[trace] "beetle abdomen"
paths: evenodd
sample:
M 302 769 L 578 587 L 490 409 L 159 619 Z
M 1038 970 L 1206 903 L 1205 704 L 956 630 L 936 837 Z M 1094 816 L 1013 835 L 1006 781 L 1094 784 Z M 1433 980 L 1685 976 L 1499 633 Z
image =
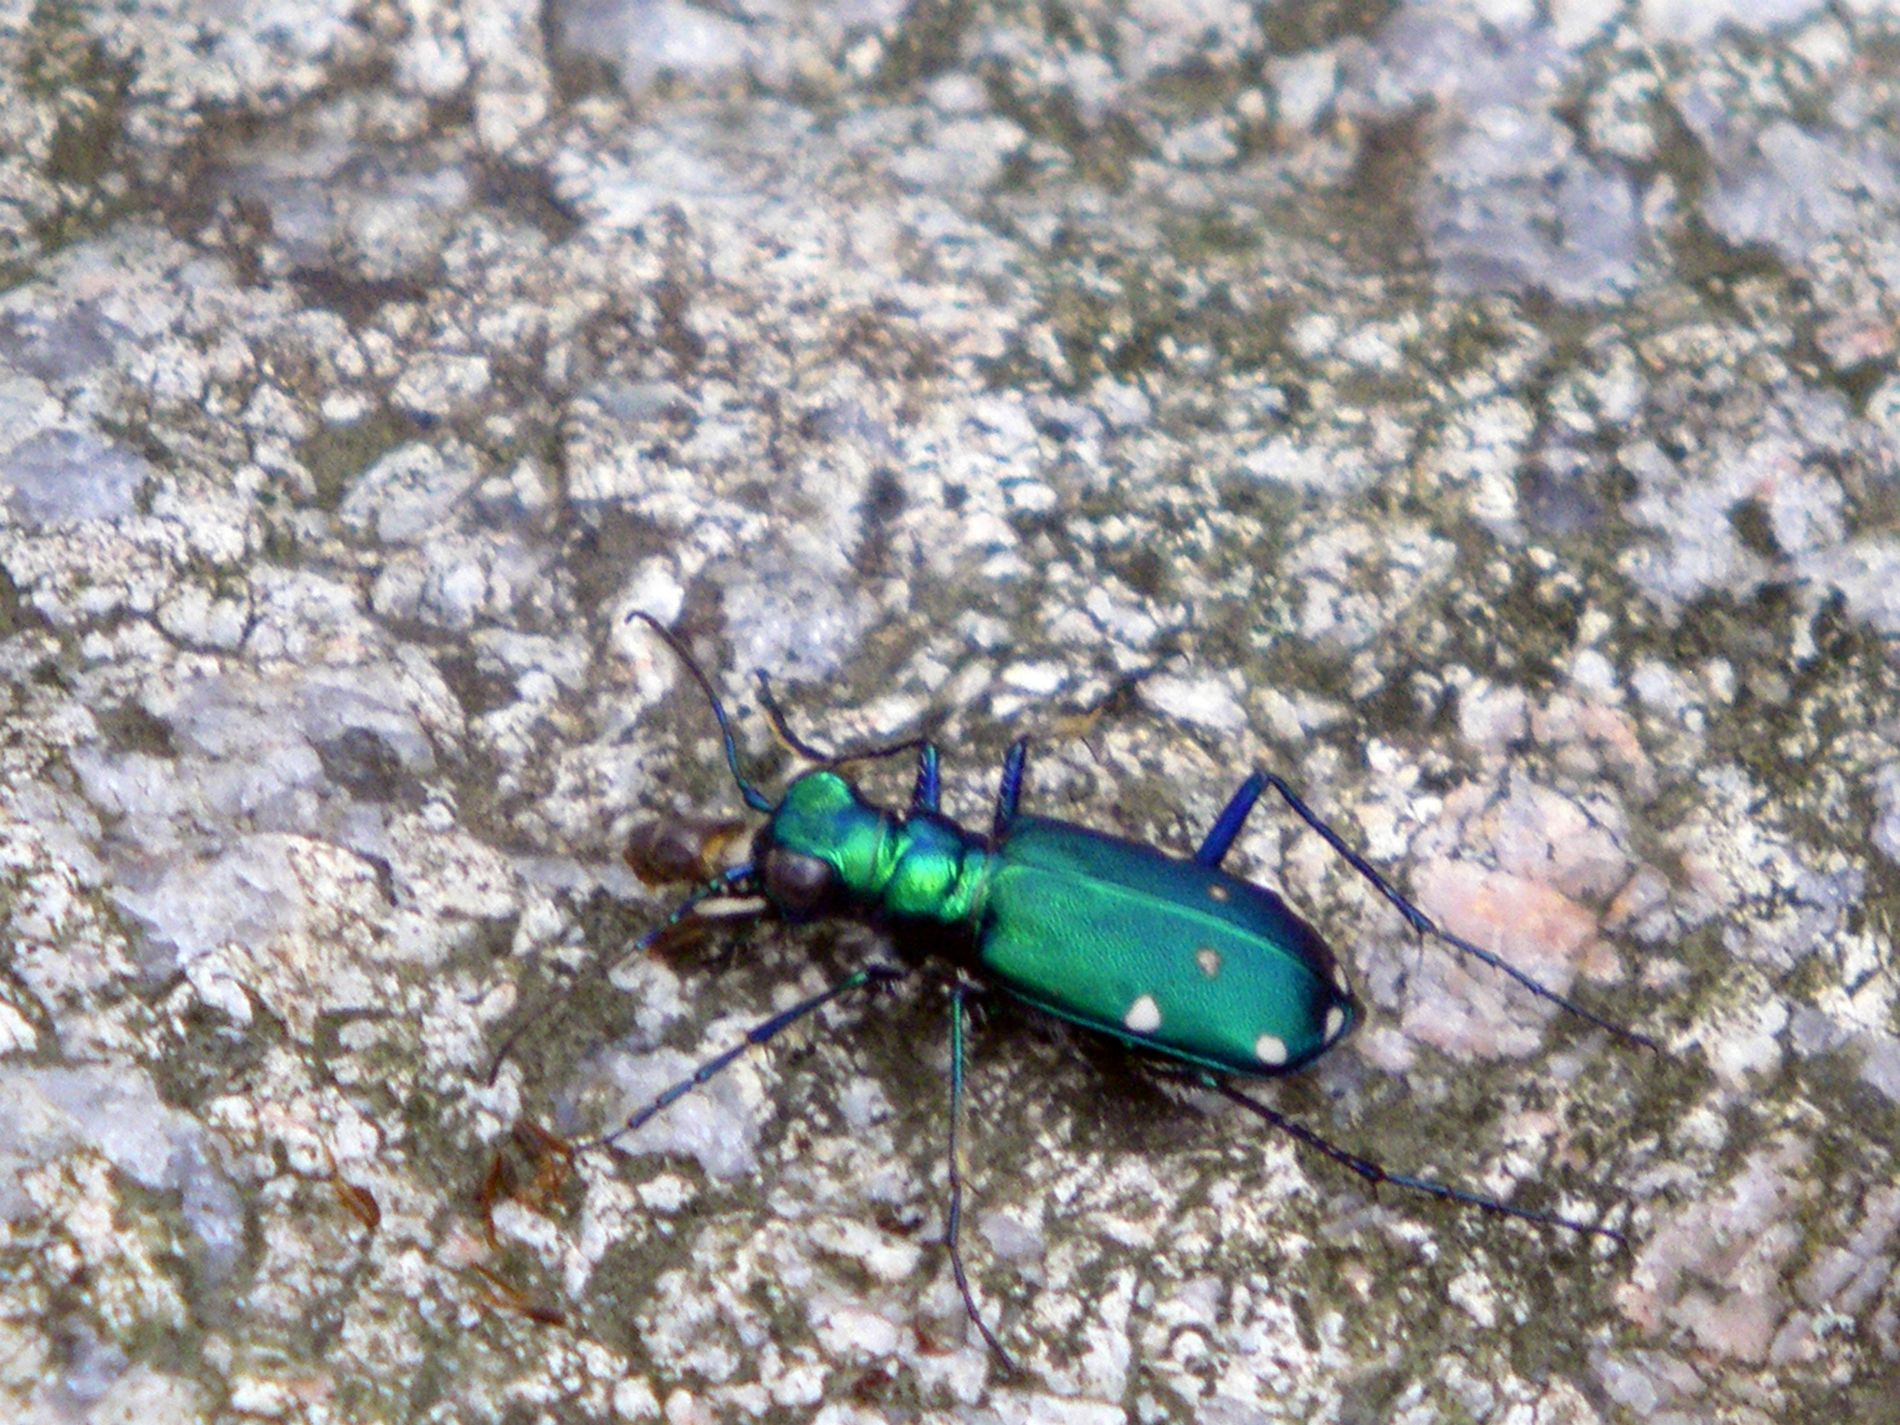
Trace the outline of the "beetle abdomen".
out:
M 1324 941 L 1274 893 L 1214 868 L 1166 855 L 1150 847 L 1037 816 L 1019 815 L 993 856 L 977 950 L 982 967 L 1011 994 L 1058 1016 L 1172 1058 L 1236 1074 L 1269 1075 L 1298 1069 L 1350 1031 L 1358 1009 Z

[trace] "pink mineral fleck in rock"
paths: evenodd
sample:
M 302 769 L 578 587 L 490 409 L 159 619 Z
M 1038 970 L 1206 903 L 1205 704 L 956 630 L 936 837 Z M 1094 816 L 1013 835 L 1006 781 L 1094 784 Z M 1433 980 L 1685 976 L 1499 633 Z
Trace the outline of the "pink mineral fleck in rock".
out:
M 1458 861 L 1429 862 L 1414 880 L 1418 905 L 1447 929 L 1510 962 L 1557 993 L 1567 992 L 1576 974 L 1578 960 L 1595 939 L 1596 920 L 1589 910 L 1559 891 L 1529 878 Z M 1403 1021 L 1408 1035 L 1455 1055 L 1520 1057 L 1535 1051 L 1551 1007 L 1489 968 L 1455 952 L 1420 956 L 1416 993 L 1409 995 Z
M 1788 1262 L 1799 1247 L 1799 1234 L 1792 1224 L 1801 1192 L 1791 1173 L 1806 1160 L 1807 1148 L 1783 1136 L 1761 1150 L 1719 1196 L 1690 1201 L 1666 1217 L 1642 1247 L 1630 1280 L 1617 1291 L 1617 1302 L 1626 1317 L 1645 1330 L 1687 1329 L 1705 1350 L 1732 1359 L 1763 1360 L 1790 1304 L 1782 1287 Z

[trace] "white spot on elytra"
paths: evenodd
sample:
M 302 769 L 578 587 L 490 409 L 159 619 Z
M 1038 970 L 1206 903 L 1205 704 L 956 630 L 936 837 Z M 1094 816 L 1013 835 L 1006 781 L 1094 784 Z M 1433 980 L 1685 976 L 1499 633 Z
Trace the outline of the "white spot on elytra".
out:
M 1209 947 L 1203 947 L 1195 951 L 1195 958 L 1197 965 L 1204 976 L 1210 979 L 1215 978 L 1220 972 L 1222 965 L 1222 957 L 1216 949 Z
M 1335 964 L 1332 973 L 1333 980 L 1340 993 L 1350 995 L 1350 986 L 1343 968 Z
M 1342 1006 L 1335 1005 L 1328 1011 L 1325 1023 L 1324 1036 L 1327 1041 L 1335 1039 L 1344 1030 L 1346 1022 L 1346 1013 Z
M 1151 1034 L 1161 1026 L 1162 1018 L 1158 1004 L 1152 995 L 1142 995 L 1131 1004 L 1124 1018 L 1124 1025 L 1129 1031 L 1139 1034 Z
M 1278 1037 L 1270 1034 L 1262 1034 L 1255 1042 L 1254 1051 L 1257 1058 L 1262 1062 L 1269 1065 L 1281 1065 L 1287 1061 L 1288 1053 L 1285 1041 Z
M 1230 899 L 1230 892 L 1225 885 L 1215 882 L 1208 885 L 1208 893 L 1211 899 L 1218 903 L 1227 903 Z

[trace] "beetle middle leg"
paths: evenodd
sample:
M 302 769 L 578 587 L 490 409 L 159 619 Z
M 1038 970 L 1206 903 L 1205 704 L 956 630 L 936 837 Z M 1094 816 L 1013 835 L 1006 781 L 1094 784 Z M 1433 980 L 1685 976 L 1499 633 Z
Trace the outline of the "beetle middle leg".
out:
M 951 985 L 951 1094 L 948 1143 L 949 1200 L 947 1209 L 945 1242 L 949 1252 L 954 1278 L 969 1318 L 990 1348 L 1010 1373 L 1016 1373 L 1015 1363 L 983 1318 L 970 1287 L 960 1247 L 960 1234 L 963 1180 L 959 1158 L 959 1125 L 962 1113 L 964 1052 L 965 1001 L 974 990 L 972 986 L 960 981 Z
M 1508 976 L 1535 995 L 1631 1043 L 1653 1050 L 1660 1048 L 1653 1039 L 1607 1019 L 1550 988 L 1498 956 L 1440 927 L 1390 884 L 1328 824 L 1310 809 L 1281 777 L 1268 771 L 1256 771 L 1242 784 L 1213 825 L 1194 858 L 1197 863 L 1212 868 L 1221 864 L 1263 791 L 1271 787 L 1304 822 L 1402 914 L 1415 932 L 1438 940 Z
M 1017 813 L 1024 775 L 1028 742 L 1027 737 L 1018 737 L 1008 750 L 1002 770 L 992 824 L 991 841 L 992 849 L 1002 841 Z

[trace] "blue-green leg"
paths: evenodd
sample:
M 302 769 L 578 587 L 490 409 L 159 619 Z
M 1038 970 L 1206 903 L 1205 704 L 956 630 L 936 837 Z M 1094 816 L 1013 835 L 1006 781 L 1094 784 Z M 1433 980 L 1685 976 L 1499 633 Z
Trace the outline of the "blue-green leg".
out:
M 702 1063 L 692 1074 L 672 1084 L 626 1120 L 621 1127 L 605 1135 L 575 1144 L 577 1152 L 607 1145 L 627 1133 L 633 1132 L 678 1100 L 701 1087 L 751 1049 L 765 1044 L 791 1026 L 833 1001 L 867 986 L 894 982 L 905 977 L 906 971 L 881 964 L 864 967 L 824 990 L 753 1026 L 738 1045 Z
M 919 753 L 917 773 L 910 805 L 912 812 L 938 813 L 940 806 L 939 754 L 934 744 L 926 742 Z
M 1415 932 L 1436 939 L 1508 976 L 1537 996 L 1629 1042 L 1656 1051 L 1659 1047 L 1651 1038 L 1614 1023 L 1553 990 L 1495 954 L 1443 929 L 1391 886 L 1359 853 L 1346 843 L 1340 835 L 1307 806 L 1283 779 L 1271 772 L 1257 771 L 1240 787 L 1210 831 L 1194 860 L 1212 868 L 1222 861 L 1263 790 L 1270 788 L 1305 822 L 1403 915 Z
M 635 941 L 623 955 L 615 958 L 612 963 L 617 964 L 627 957 L 645 952 L 676 927 L 704 901 L 735 891 L 743 894 L 756 869 L 748 863 L 722 872 L 694 890 L 670 911 L 658 925 Z M 506 1037 L 491 1062 L 486 1081 L 492 1085 L 510 1054 L 525 1033 L 565 997 L 556 995 L 543 1001 Z
M 1000 780 L 993 820 L 991 846 L 1001 843 L 1017 813 L 1025 767 L 1028 737 L 1020 737 L 1012 744 L 1006 756 Z
M 1443 1200 L 1545 1226 L 1557 1227 L 1583 1234 L 1599 1235 L 1623 1245 L 1626 1237 L 1615 1230 L 1553 1214 L 1519 1207 L 1423 1178 L 1390 1172 L 1375 1162 L 1342 1149 L 1316 1133 L 1245 1094 L 1231 1084 L 1211 1074 L 1199 1074 L 1198 1079 L 1203 1086 L 1212 1089 L 1298 1141 L 1350 1169 L 1374 1187 L 1384 1183 Z
M 1214 868 L 1221 864 L 1237 837 L 1266 784 L 1257 772 L 1239 788 L 1208 833 L 1193 859 L 1202 866 Z
M 982 1317 L 970 1287 L 960 1249 L 962 1181 L 959 1153 L 959 1124 L 962 1110 L 965 1002 L 971 988 L 960 983 L 951 987 L 951 1091 L 949 1141 L 949 1200 L 946 1222 L 946 1240 L 955 1280 L 968 1315 L 987 1344 L 1011 1373 L 1016 1369 L 1014 1362 Z

